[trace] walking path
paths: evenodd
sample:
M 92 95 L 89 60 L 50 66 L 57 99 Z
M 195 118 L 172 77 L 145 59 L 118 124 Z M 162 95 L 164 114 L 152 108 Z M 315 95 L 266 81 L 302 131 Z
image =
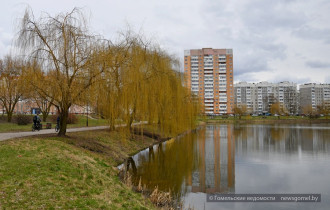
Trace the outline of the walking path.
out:
M 0 133 L 0 141 L 8 140 L 9 139 L 22 137 L 39 135 L 44 134 L 52 134 L 56 133 L 54 129 L 46 129 L 44 130 L 37 131 L 31 132 L 33 131 L 25 132 L 20 132 L 4 133 Z M 75 128 L 71 128 L 67 129 L 66 133 L 75 132 L 85 131 L 92 130 L 97 130 L 106 129 L 110 127 L 108 126 L 96 126 L 94 127 L 87 127 Z M 137 123 L 133 123 L 132 125 L 146 124 L 147 122 L 145 121 L 144 121 Z M 125 124 L 121 124 L 119 125 L 115 125 L 115 127 L 121 127 L 125 126 Z
M 25 132 L 20 132 L 4 133 L 0 133 L 0 141 L 2 141 L 14 138 L 30 136 L 45 134 L 54 134 L 56 133 L 54 129 L 46 129 L 38 131 L 31 132 L 33 131 Z M 71 128 L 67 129 L 67 133 L 74 132 L 84 131 L 93 130 L 97 130 L 109 128 L 109 126 L 98 126 L 94 127 L 87 127 L 75 128 Z

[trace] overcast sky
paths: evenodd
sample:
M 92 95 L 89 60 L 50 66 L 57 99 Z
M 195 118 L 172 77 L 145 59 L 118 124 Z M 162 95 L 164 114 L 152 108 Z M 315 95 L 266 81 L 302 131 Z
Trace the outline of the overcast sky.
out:
M 89 18 L 91 30 L 109 39 L 113 39 L 117 36 L 117 32 L 126 28 L 127 23 L 137 31 L 142 30 L 147 37 L 152 38 L 164 49 L 182 60 L 184 49 L 196 49 L 208 47 L 217 48 L 232 48 L 234 53 L 234 82 L 244 81 L 253 82 L 268 81 L 272 82 L 287 81 L 292 81 L 300 84 L 309 82 L 324 83 L 330 83 L 330 0 L 236 0 L 232 1 L 224 0 L 168 0 L 164 1 L 158 0 L 76 0 L 51 0 L 32 0 L 28 1 L 14 0 L 1 0 L 0 19 L 0 57 L 9 53 L 11 44 L 17 30 L 15 27 L 19 18 L 21 18 L 27 5 L 31 7 L 35 16 L 39 17 L 41 12 L 46 12 L 52 15 L 57 13 L 70 11 L 75 7 L 82 7 Z

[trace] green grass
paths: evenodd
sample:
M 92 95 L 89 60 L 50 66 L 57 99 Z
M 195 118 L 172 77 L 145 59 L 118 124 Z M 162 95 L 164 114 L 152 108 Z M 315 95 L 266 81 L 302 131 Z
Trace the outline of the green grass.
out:
M 92 127 L 95 126 L 101 126 L 108 125 L 108 121 L 105 119 L 96 119 L 88 118 L 88 126 Z M 84 127 L 86 126 L 87 118 L 86 116 L 77 115 L 78 121 L 77 123 L 73 124 L 68 124 L 68 128 Z
M 10 123 L 4 122 L 6 123 L 0 123 L 0 133 L 5 132 L 14 132 L 27 131 L 31 131 L 32 127 L 32 124 L 24 125 L 18 125 L 15 123 Z
M 120 181 L 115 170 L 112 167 L 116 165 L 131 153 L 152 144 L 153 140 L 140 138 L 126 139 L 125 135 L 117 132 L 99 131 L 83 132 L 69 134 L 69 137 L 62 138 L 58 137 L 34 137 L 5 141 L 0 143 L 0 209 L 54 209 L 58 208 L 71 209 L 150 209 L 154 208 L 151 203 L 140 194 L 134 192 Z M 92 150 L 96 148 L 102 149 L 100 150 Z

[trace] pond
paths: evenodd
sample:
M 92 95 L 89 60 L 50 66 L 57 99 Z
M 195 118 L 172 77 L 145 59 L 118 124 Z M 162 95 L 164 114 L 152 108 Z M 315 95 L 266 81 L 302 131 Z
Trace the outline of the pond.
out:
M 196 131 L 149 148 L 132 157 L 136 166 L 133 174 L 136 186 L 141 178 L 142 185 L 152 190 L 155 186 L 164 191 L 170 191 L 175 198 L 183 203 L 185 208 L 192 207 L 196 209 L 297 209 L 330 209 L 330 124 L 310 124 L 306 125 L 292 124 L 259 125 L 209 124 Z M 310 193 L 321 194 L 322 201 L 316 203 L 290 202 L 206 202 L 206 193 L 245 194 L 256 194 L 299 193 L 306 194 Z

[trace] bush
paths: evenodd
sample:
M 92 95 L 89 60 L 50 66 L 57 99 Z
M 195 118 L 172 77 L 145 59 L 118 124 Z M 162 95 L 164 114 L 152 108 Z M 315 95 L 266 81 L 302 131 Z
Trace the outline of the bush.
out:
M 15 116 L 15 120 L 18 125 L 26 125 L 32 123 L 32 119 L 30 115 L 18 114 L 19 115 Z
M 76 115 L 71 113 L 69 113 L 68 120 L 67 119 L 67 124 L 76 124 L 78 121 L 78 119 Z
M 69 113 L 68 120 L 67 119 L 67 124 L 76 124 L 78 121 L 78 119 L 76 115 L 71 113 Z M 56 123 L 57 123 L 57 119 L 58 115 L 51 115 L 50 118 L 51 122 Z
M 58 115 L 49 115 L 48 118 L 49 121 L 53 123 L 57 123 L 57 119 Z
M 0 115 L 0 122 L 7 122 L 7 116 L 5 115 Z

